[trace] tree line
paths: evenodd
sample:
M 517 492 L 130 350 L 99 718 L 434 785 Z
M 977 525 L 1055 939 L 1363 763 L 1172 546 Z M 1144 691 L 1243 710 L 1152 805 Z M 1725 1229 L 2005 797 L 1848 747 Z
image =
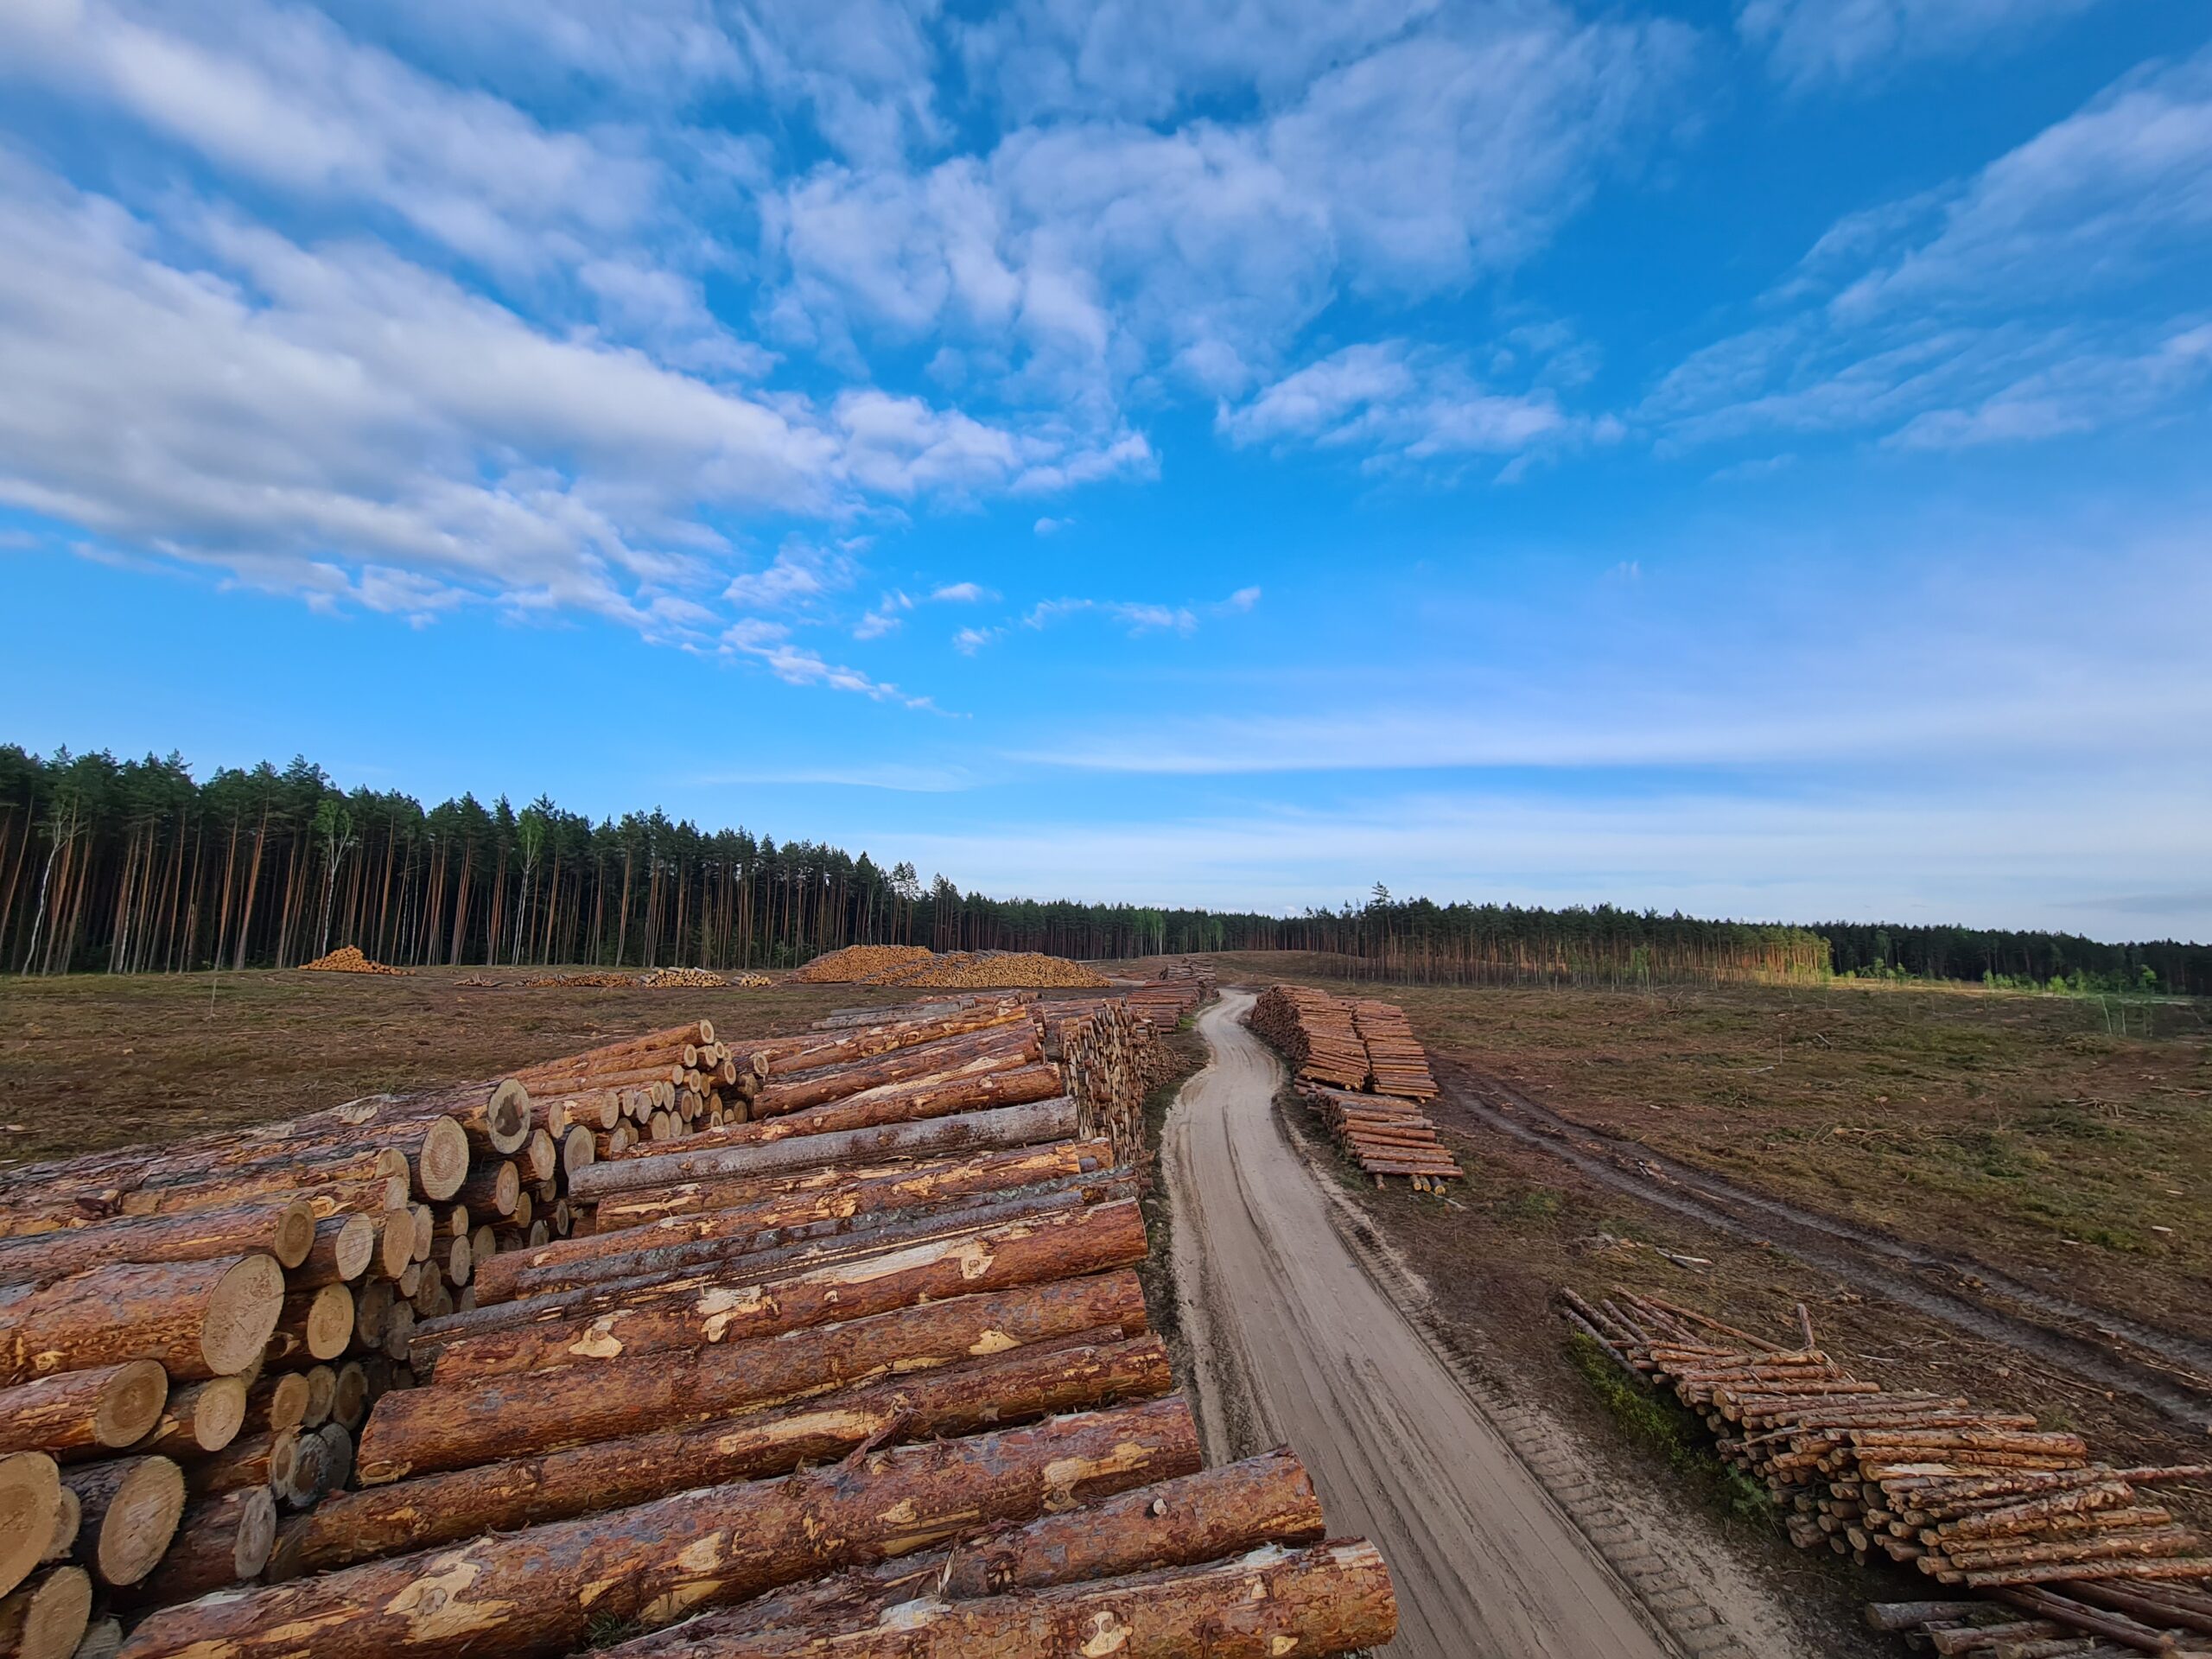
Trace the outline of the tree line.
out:
M 1815 980 L 1877 961 L 1936 976 L 2152 969 L 2164 988 L 2212 992 L 2212 952 L 2174 944 L 2113 946 L 2050 934 L 1972 935 L 1963 930 L 1821 928 L 1707 920 L 1602 906 L 1554 909 L 1397 899 L 1380 887 L 1363 903 L 1287 917 L 1199 909 L 995 899 L 821 843 L 672 820 L 658 810 L 594 820 L 541 797 L 521 808 L 465 794 L 428 809 L 404 792 L 340 788 L 314 763 L 221 769 L 199 782 L 179 755 L 135 760 L 0 746 L 0 970 L 25 974 L 174 972 L 293 966 L 346 944 L 391 965 L 785 966 L 853 943 L 922 943 L 940 950 L 1032 950 L 1090 959 L 1236 949 L 1332 952 L 1370 976 L 1438 982 L 1630 985 L 1662 982 Z

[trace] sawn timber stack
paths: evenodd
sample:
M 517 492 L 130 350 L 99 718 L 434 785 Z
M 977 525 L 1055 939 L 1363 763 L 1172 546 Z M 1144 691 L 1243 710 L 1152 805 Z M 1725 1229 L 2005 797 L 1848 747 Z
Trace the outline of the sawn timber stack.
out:
M 1396 1621 L 1387 1569 L 1367 1544 L 1329 1541 L 1310 1480 L 1287 1449 L 1210 1471 L 1143 1305 L 1137 1166 L 1155 1026 L 1108 997 L 1064 1007 L 1002 996 L 752 1043 L 692 1022 L 416 1101 L 376 1101 L 228 1141 L 0 1173 L 0 1251 L 16 1251 L 0 1298 L 36 1317 L 7 1351 L 22 1377 L 0 1402 L 0 1612 L 67 1655 L 96 1618 L 122 1621 L 124 1655 L 474 1655 L 810 1653 L 911 1655 L 1073 1651 L 1106 1630 L 1157 1656 L 1339 1652 L 1387 1642 Z M 85 1267 L 69 1238 L 91 1229 L 154 1259 Z M 238 1249 L 255 1238 L 250 1203 L 271 1211 L 267 1249 Z

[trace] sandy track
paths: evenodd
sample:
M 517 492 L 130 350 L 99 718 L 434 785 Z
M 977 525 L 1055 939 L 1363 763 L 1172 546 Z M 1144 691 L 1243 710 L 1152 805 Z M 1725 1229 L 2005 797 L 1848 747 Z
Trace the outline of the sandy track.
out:
M 1271 1102 L 1283 1078 L 1278 1060 L 1238 1021 L 1252 995 L 1231 991 L 1198 1017 L 1213 1062 L 1186 1085 L 1168 1120 L 1163 1153 L 1173 1214 L 1176 1270 L 1198 1372 L 1207 1449 L 1217 1459 L 1288 1442 L 1311 1470 L 1335 1530 L 1372 1537 L 1391 1564 L 1402 1616 L 1392 1659 L 1496 1659 L 1555 1655 L 1586 1659 L 1658 1659 L 1671 1650 L 1645 1622 L 1621 1583 L 1548 1497 L 1451 1372 L 1375 1281 L 1336 1230 L 1328 1197 L 1276 1124 Z

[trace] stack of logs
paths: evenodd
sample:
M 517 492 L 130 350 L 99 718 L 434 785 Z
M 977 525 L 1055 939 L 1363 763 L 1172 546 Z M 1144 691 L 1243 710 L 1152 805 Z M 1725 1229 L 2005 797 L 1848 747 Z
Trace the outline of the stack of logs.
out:
M 1357 1091 L 1367 1088 L 1370 1071 L 1365 1046 L 1358 1037 L 1351 1002 L 1309 988 L 1280 984 L 1262 994 L 1246 1018 L 1251 1027 L 1281 1051 L 1292 1064 L 1296 1078 Z
M 2212 1650 L 2212 1555 L 2202 1537 L 2152 1500 L 2148 1487 L 2212 1478 L 2212 1466 L 2120 1469 L 2092 1461 L 2079 1435 L 2037 1430 L 2031 1415 L 1988 1411 L 1961 1397 L 1893 1390 L 1857 1377 L 1819 1350 L 1801 1306 L 1802 1344 L 1779 1350 L 1694 1311 L 1623 1291 L 1594 1305 L 1567 1291 L 1561 1294 L 1567 1317 L 1629 1370 L 1667 1386 L 1714 1432 L 1720 1454 L 1767 1485 L 1798 1545 L 1908 1564 L 1961 1593 L 1946 1600 L 1876 1605 L 1869 1617 L 1878 1630 L 1922 1632 L 1936 1652 L 1998 1658 Z
M 1366 1052 L 1370 1087 L 1375 1093 L 1414 1101 L 1427 1101 L 1440 1092 L 1428 1065 L 1425 1051 L 1413 1034 L 1408 1020 L 1397 1006 L 1364 998 L 1352 1003 L 1355 1027 Z
M 467 1190 L 571 1107 L 594 1155 L 562 1171 L 574 1234 L 498 1239 L 452 1306 L 405 1332 L 404 1363 L 364 1364 L 346 1409 L 376 1398 L 346 1462 L 326 1461 L 320 1503 L 280 1499 L 267 1440 L 293 1355 L 285 1277 L 372 1285 L 408 1209 L 329 1209 L 327 1240 L 314 1212 L 354 1155 L 293 1124 L 264 1141 L 294 1147 L 308 1239 L 164 1268 L 99 1266 L 8 1291 L 10 1360 L 37 1380 L 1 1401 L 0 1547 L 0 1652 L 66 1656 L 78 1646 L 98 1585 L 125 1659 L 178 1656 L 561 1655 L 592 1647 L 626 1659 L 830 1652 L 872 1659 L 1088 1651 L 1177 1656 L 1336 1653 L 1387 1642 L 1396 1620 L 1388 1573 L 1370 1545 L 1326 1538 L 1311 1482 L 1287 1450 L 1207 1471 L 1133 1269 L 1147 1252 L 1128 1160 L 1109 1140 L 1081 1136 L 1030 1000 L 980 1000 L 947 1013 L 726 1045 L 699 1023 L 537 1067 L 543 1100 L 517 1081 L 378 1106 L 354 1125 L 370 1160 L 400 1151 L 399 1186 L 445 1180 L 421 1140 L 433 1119 L 462 1135 Z M 132 1229 L 117 1191 L 171 1192 L 175 1159 L 109 1154 L 7 1177 L 10 1222 L 74 1203 L 83 1221 L 35 1237 L 106 1233 L 102 1256 L 175 1229 Z M 753 1080 L 741 1122 L 603 1154 L 588 1103 L 651 1084 L 663 1065 L 719 1074 L 724 1061 Z M 236 1390 L 247 1434 L 213 1452 L 197 1443 L 213 1379 L 241 1377 Z M 338 1241 L 365 1219 L 371 1258 L 351 1279 Z M 1104 1010 L 1058 1019 L 1064 1052 Z M 207 1238 L 229 1205 L 182 1210 Z M 183 1280 L 219 1287 L 192 1302 Z
M 1440 1192 L 1463 1173 L 1419 1103 L 1439 1093 L 1425 1055 L 1401 1008 L 1376 1001 L 1340 999 L 1308 988 L 1284 985 L 1272 988 L 1257 998 L 1246 1020 L 1253 1029 L 1282 1052 L 1293 1065 L 1300 1096 L 1320 1116 L 1340 1149 L 1381 1186 L 1390 1177 L 1405 1177 L 1416 1190 Z
M 1441 1192 L 1446 1182 L 1461 1178 L 1463 1173 L 1425 1114 L 1411 1103 L 1382 1095 L 1358 1094 L 1306 1083 L 1298 1091 L 1322 1118 L 1338 1148 L 1381 1185 L 1388 1176 L 1406 1177 L 1415 1190 Z
M 521 1084 L 504 1079 L 399 1098 L 376 1096 L 293 1120 L 153 1147 L 128 1148 L 0 1172 L 0 1653 L 70 1654 L 89 1630 L 97 1649 L 124 1618 L 201 1595 L 261 1571 L 283 1513 L 307 1509 L 349 1478 L 357 1432 L 376 1399 L 415 1380 L 408 1363 L 414 1325 L 468 1304 L 474 1270 L 499 1248 L 550 1236 L 562 1223 L 517 1225 L 516 1209 L 533 1193 L 545 1194 L 558 1166 Z M 516 1159 L 548 1178 L 524 1186 Z

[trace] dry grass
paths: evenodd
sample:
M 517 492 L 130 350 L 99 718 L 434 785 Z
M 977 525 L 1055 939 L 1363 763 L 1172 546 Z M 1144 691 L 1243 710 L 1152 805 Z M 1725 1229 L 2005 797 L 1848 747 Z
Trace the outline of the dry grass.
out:
M 832 1008 L 905 1001 L 911 993 L 844 985 L 675 989 L 482 987 L 458 983 L 486 969 L 429 969 L 409 978 L 294 972 L 0 981 L 0 1160 L 37 1158 L 286 1117 L 363 1095 L 483 1076 L 638 1033 L 705 1016 L 721 1034 L 759 1035 L 797 1030 Z

